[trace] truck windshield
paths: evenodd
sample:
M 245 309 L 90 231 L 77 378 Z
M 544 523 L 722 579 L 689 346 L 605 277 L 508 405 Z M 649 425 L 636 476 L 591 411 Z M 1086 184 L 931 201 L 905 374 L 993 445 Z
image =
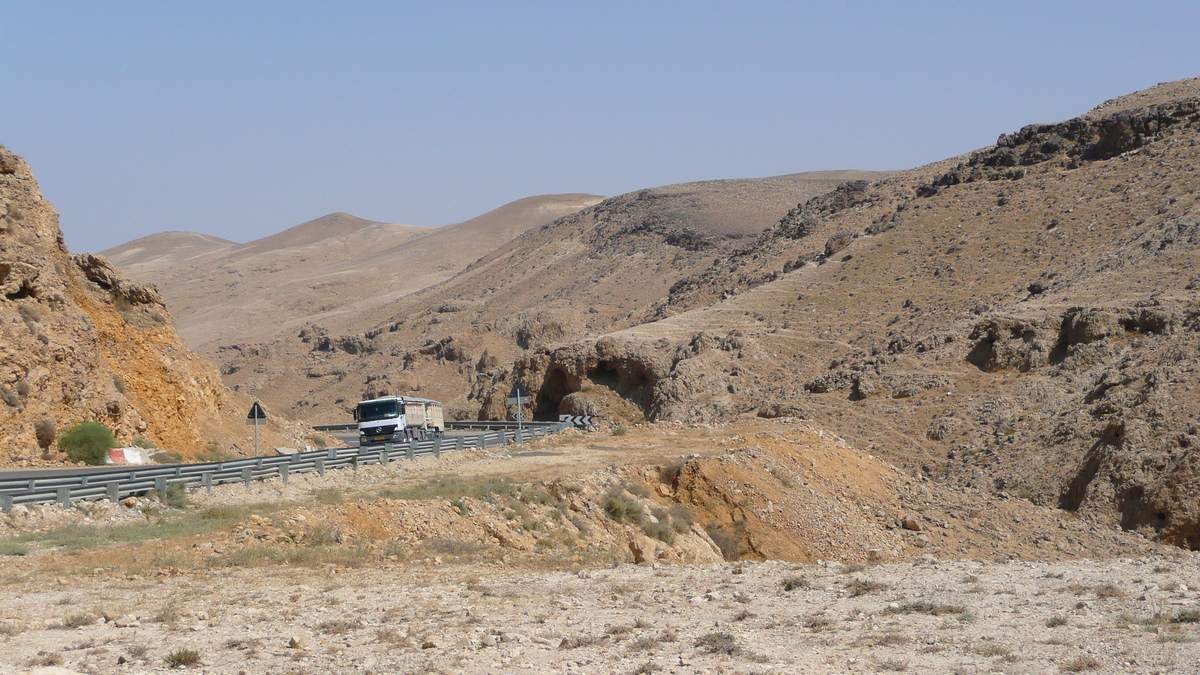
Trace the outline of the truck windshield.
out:
M 383 401 L 381 402 L 360 403 L 358 406 L 358 420 L 361 422 L 366 422 L 397 418 L 400 414 L 399 401 Z

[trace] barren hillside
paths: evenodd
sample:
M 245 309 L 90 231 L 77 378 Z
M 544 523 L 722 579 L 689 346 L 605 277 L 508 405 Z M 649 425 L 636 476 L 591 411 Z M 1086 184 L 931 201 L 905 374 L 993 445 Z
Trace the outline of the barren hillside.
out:
M 105 251 L 104 255 L 137 280 L 156 285 L 179 322 L 180 332 L 189 345 L 213 358 L 223 346 L 293 336 L 307 322 L 314 321 L 337 326 L 340 332 L 362 331 L 379 322 L 382 309 L 400 297 L 449 278 L 475 259 L 527 230 L 599 201 L 587 194 L 537 196 L 519 200 L 462 223 L 435 228 L 379 223 L 343 213 L 334 213 L 244 245 L 192 233 L 155 234 Z
M 241 342 L 222 349 L 217 356 L 228 384 L 263 396 L 311 420 L 344 420 L 349 402 L 382 392 L 420 392 L 452 403 L 460 415 L 476 416 L 490 395 L 473 387 L 503 379 L 516 355 L 544 345 L 602 333 L 634 323 L 650 304 L 664 297 L 674 279 L 702 270 L 712 259 L 753 240 L 745 234 L 765 229 L 799 201 L 833 188 L 843 178 L 875 175 L 861 172 L 822 172 L 770 178 L 705 182 L 650 189 L 615 197 L 538 227 L 487 253 L 445 282 L 402 297 L 377 313 L 317 316 L 296 334 L 266 343 Z M 491 407 L 482 414 L 503 416 L 504 410 Z
M 390 318 L 361 333 L 338 333 L 336 325 L 315 322 L 288 339 L 229 347 L 221 357 L 227 381 L 249 391 L 266 391 L 310 419 L 337 419 L 357 397 L 387 391 L 420 392 L 451 402 L 459 415 L 506 416 L 505 395 L 514 380 L 536 392 L 536 415 L 597 414 L 617 420 L 723 421 L 747 414 L 806 417 L 906 469 L 949 484 L 1018 496 L 1185 547 L 1200 548 L 1200 508 L 1191 497 L 1200 487 L 1197 372 L 1200 220 L 1200 81 L 1185 79 L 1107 102 L 1073 120 L 1032 125 L 999 136 L 995 145 L 927 166 L 868 180 L 808 184 L 776 222 L 754 238 L 732 225 L 739 206 L 763 201 L 763 193 L 723 184 L 642 191 L 616 197 L 527 233 L 481 258 L 453 278 L 395 302 Z
M 1182 546 L 1200 547 L 1200 511 L 1189 497 L 1197 489 L 1200 398 L 1194 376 L 1200 342 L 1197 331 L 1200 159 L 1200 82 L 1190 79 L 1110 102 L 1081 118 L 1023 128 L 970 155 L 870 183 L 849 183 L 798 208 L 749 247 L 718 259 L 706 271 L 679 281 L 648 317 L 666 317 L 587 342 L 533 354 L 516 366 L 547 412 L 605 409 L 660 419 L 713 420 L 749 413 L 808 417 L 901 466 L 953 484 L 1019 495 L 1041 504 L 1063 507 Z
M 243 420 L 251 400 L 225 389 L 214 367 L 185 349 L 158 294 L 150 287 L 129 281 L 103 258 L 89 254 L 71 255 L 64 246 L 56 212 L 42 196 L 27 164 L 0 146 L 0 390 L 0 463 L 52 463 L 64 460 L 55 450 L 54 435 L 82 420 L 100 421 L 115 430 L 119 442 L 148 441 L 162 448 L 190 457 L 214 444 L 224 452 L 234 451 L 234 443 L 246 448 Z M 273 420 L 263 439 L 267 444 L 296 445 L 299 427 Z

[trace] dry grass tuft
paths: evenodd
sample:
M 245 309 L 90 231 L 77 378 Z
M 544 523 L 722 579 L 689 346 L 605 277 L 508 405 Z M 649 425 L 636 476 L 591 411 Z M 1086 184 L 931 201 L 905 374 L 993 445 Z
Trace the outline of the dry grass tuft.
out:
M 706 634 L 700 637 L 694 642 L 694 646 L 701 648 L 710 654 L 736 655 L 742 652 L 742 648 L 736 637 L 727 632 L 718 631 Z
M 1084 655 L 1086 656 L 1080 656 L 1066 662 L 1060 666 L 1060 670 L 1064 672 L 1081 672 L 1099 669 L 1102 665 L 1100 661 L 1093 657 Z

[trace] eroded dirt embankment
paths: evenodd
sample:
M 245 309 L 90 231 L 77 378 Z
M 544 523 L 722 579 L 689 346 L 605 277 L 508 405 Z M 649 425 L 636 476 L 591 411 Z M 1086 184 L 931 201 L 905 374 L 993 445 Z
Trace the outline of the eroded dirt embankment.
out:
M 273 562 L 362 566 L 381 561 L 440 559 L 539 567 L 584 566 L 622 562 L 692 563 L 725 560 L 843 561 L 856 562 L 944 558 L 1053 560 L 1147 554 L 1160 548 L 1135 534 L 1103 529 L 1063 511 L 1045 508 L 1005 495 L 953 489 L 910 475 L 806 423 L 755 420 L 718 428 L 662 424 L 633 428 L 624 435 L 569 433 L 525 445 L 316 476 L 296 476 L 286 485 L 274 480 L 251 490 L 227 485 L 210 496 L 194 493 L 186 517 L 216 518 L 199 544 L 193 539 L 156 542 L 154 557 L 169 559 L 174 570 Z M 44 507 L 39 518 L 19 513 L 8 516 L 10 528 L 29 530 L 75 521 L 128 523 L 129 514 L 118 507 L 92 506 L 73 515 Z M 109 548 L 75 553 L 75 565 L 110 564 L 121 552 Z M 140 548 L 131 544 L 126 554 L 135 567 Z M 172 519 L 149 508 L 147 517 Z

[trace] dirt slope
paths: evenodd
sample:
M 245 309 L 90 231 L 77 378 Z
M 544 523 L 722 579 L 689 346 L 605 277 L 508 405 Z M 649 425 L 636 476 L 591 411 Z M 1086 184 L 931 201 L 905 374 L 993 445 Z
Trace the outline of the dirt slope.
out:
M 88 254 L 72 256 L 64 247 L 56 211 L 42 196 L 28 166 L 18 157 L 0 147 L 0 379 L 0 463 L 61 461 L 54 448 L 52 432 L 39 439 L 34 426 L 64 431 L 80 420 L 100 421 L 114 429 L 119 441 L 128 444 L 140 438 L 185 456 L 192 456 L 214 443 L 225 452 L 245 439 L 243 419 L 251 400 L 226 390 L 213 366 L 185 349 L 156 290 L 128 280 L 101 257 Z M 268 445 L 295 445 L 300 427 L 274 421 L 263 437 Z
M 900 465 L 958 485 L 1017 494 L 1193 548 L 1200 545 L 1200 509 L 1188 498 L 1200 480 L 1197 468 L 1197 313 L 1200 171 L 1200 83 L 1191 79 L 1105 104 L 1080 119 L 1023 128 L 979 152 L 870 183 L 850 183 L 797 209 L 751 246 L 715 261 L 707 271 L 679 281 L 648 317 L 668 317 L 629 328 L 602 339 L 533 355 L 517 365 L 548 411 L 604 409 L 662 419 L 710 420 L 746 413 L 803 415 Z M 622 409 L 604 403 L 612 394 L 633 405 Z

